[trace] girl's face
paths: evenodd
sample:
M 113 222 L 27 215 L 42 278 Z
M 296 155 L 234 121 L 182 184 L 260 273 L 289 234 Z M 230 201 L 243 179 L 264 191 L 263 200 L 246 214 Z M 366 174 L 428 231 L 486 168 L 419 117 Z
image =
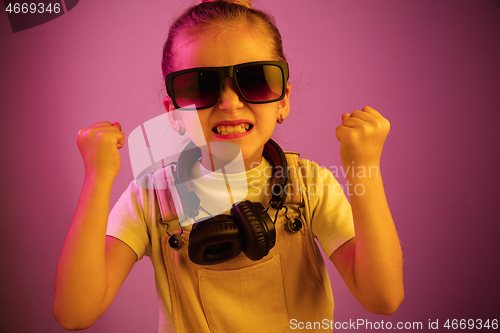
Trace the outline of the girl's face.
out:
M 172 127 L 177 131 L 180 125 L 185 128 L 196 145 L 204 144 L 203 140 L 195 139 L 200 136 L 199 129 L 200 124 L 206 142 L 231 142 L 237 144 L 240 148 L 247 170 L 260 164 L 264 145 L 270 138 L 274 131 L 277 119 L 286 118 L 289 112 L 289 101 L 290 85 L 287 84 L 285 97 L 281 101 L 264 104 L 254 104 L 246 103 L 239 95 L 232 78 L 225 78 L 223 84 L 219 99 L 214 107 L 197 111 L 176 111 L 170 98 L 166 96 L 164 100 L 165 107 L 170 116 Z M 187 42 L 181 38 L 177 45 L 174 62 L 174 71 L 198 67 L 217 67 L 234 65 L 248 62 L 277 60 L 274 56 L 270 45 L 260 33 L 250 32 L 245 26 L 218 34 L 199 34 L 191 41 Z M 208 169 L 212 169 L 209 154 L 202 149 L 202 165 Z

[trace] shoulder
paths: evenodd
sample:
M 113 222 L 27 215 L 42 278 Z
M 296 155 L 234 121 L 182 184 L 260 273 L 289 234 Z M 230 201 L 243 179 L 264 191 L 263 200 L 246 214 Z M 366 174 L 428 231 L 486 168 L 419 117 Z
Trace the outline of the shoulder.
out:
M 317 163 L 307 159 L 300 158 L 300 154 L 295 152 L 285 152 L 286 160 L 287 158 L 288 169 L 290 177 L 290 181 L 295 185 L 300 182 L 299 186 L 304 185 L 322 183 L 331 183 L 335 184 L 338 183 L 331 171 L 328 168 L 319 166 Z
M 124 194 L 127 193 L 129 197 L 134 197 L 138 199 L 145 199 L 151 196 L 154 190 L 154 179 L 153 174 L 149 174 L 141 177 L 130 182 L 130 183 Z
M 309 184 L 337 182 L 331 171 L 327 168 L 319 165 L 315 162 L 307 159 L 299 158 L 297 160 L 297 175 L 305 182 L 303 183 Z
M 335 206 L 340 203 L 347 202 L 342 185 L 338 181 L 330 169 L 319 165 L 315 162 L 305 159 L 299 159 L 298 162 L 297 174 L 301 182 L 301 186 L 306 192 L 307 198 L 310 200 L 311 204 L 318 204 L 323 203 L 329 206 Z
M 307 159 L 299 158 L 299 154 L 286 152 L 285 155 L 287 157 L 289 177 L 289 186 L 288 191 L 294 196 L 306 195 L 308 199 L 314 202 L 324 195 L 330 193 L 343 194 L 341 189 L 338 188 L 339 184 L 329 169 L 324 167 L 319 166 L 316 162 L 311 161 Z
M 145 212 L 149 210 L 150 202 L 151 198 L 154 198 L 154 188 L 152 175 L 145 175 L 138 179 L 131 181 L 118 200 L 115 204 L 111 212 L 112 217 L 116 214 L 121 215 L 125 214 L 130 215 L 144 215 Z
M 288 151 L 284 153 L 288 163 L 288 167 L 292 172 L 295 168 L 298 172 L 302 172 L 298 175 L 307 176 L 306 171 L 311 170 L 311 171 L 316 170 L 325 170 L 322 172 L 328 171 L 325 167 L 320 167 L 317 163 L 304 158 L 300 158 L 300 153 Z

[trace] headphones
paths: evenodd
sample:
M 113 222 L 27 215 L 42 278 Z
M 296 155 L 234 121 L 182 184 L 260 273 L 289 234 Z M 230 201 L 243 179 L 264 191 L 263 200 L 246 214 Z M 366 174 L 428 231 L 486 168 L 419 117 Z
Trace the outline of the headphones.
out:
M 270 203 L 265 207 L 259 202 L 244 201 L 233 205 L 230 211 L 230 215 L 218 215 L 194 224 L 189 236 L 188 254 L 191 261 L 200 265 L 211 265 L 221 263 L 235 258 L 243 251 L 247 257 L 253 261 L 260 260 L 269 253 L 270 249 L 274 247 L 276 240 L 276 233 L 274 223 L 267 212 L 269 205 L 278 211 L 282 209 L 286 199 L 286 186 L 288 179 L 288 171 L 286 157 L 277 143 L 270 139 L 264 146 L 263 155 L 274 167 L 274 176 L 278 173 L 277 169 L 282 167 L 280 174 L 272 188 Z M 201 156 L 201 150 L 191 141 L 180 154 L 174 174 L 176 188 L 179 194 L 184 211 L 189 217 L 194 218 L 198 215 L 200 208 L 200 199 L 185 181 L 190 168 Z M 169 245 L 177 250 L 182 244 L 179 240 L 172 240 Z

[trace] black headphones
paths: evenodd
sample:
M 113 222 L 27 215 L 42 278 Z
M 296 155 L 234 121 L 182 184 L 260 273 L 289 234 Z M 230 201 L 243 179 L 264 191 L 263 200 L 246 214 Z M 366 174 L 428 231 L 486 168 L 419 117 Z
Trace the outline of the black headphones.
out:
M 248 258 L 254 261 L 260 260 L 269 253 L 270 249 L 274 247 L 276 240 L 276 233 L 274 223 L 267 212 L 267 208 L 271 206 L 278 211 L 283 207 L 286 199 L 286 184 L 288 180 L 288 169 L 285 155 L 277 143 L 270 139 L 264 146 L 263 155 L 274 167 L 274 174 L 278 181 L 272 187 L 272 196 L 269 204 L 265 207 L 259 202 L 244 201 L 233 205 L 230 211 L 230 215 L 218 215 L 194 224 L 189 236 L 188 254 L 191 261 L 200 265 L 209 265 L 221 263 L 235 258 L 243 251 Z M 198 215 L 200 208 L 200 199 L 193 190 L 188 187 L 186 180 L 190 168 L 201 156 L 201 149 L 191 141 L 184 149 L 179 157 L 175 173 L 175 183 L 184 211 L 189 217 L 194 218 Z

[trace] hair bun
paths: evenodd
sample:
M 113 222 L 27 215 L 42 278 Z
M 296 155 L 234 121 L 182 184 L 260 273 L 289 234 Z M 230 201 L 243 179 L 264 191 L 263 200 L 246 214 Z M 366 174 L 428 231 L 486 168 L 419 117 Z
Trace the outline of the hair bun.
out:
M 227 2 L 232 3 L 238 4 L 252 9 L 251 0 L 200 0 L 200 3 L 208 2 L 223 1 Z

